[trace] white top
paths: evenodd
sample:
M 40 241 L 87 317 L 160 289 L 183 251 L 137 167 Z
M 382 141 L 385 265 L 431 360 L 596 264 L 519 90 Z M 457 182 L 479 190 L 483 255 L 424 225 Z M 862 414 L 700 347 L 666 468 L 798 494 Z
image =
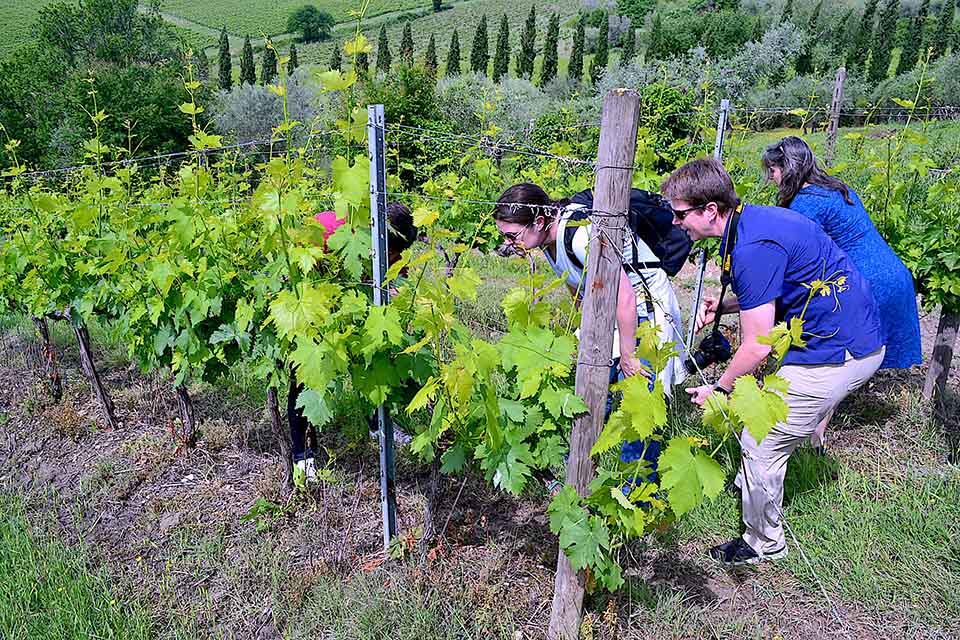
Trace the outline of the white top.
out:
M 683 352 L 682 339 L 683 333 L 679 304 L 666 272 L 659 268 L 634 270 L 631 264 L 635 248 L 638 263 L 660 262 L 650 248 L 634 233 L 628 231 L 624 235 L 623 254 L 624 268 L 636 293 L 638 321 L 652 322 L 657 326 L 661 342 L 675 342 L 679 351 Z M 558 218 L 555 247 L 556 260 L 544 249 L 544 256 L 558 277 L 564 277 L 567 284 L 580 299 L 585 284 L 583 268 L 570 259 L 564 244 L 566 226 L 573 212 L 585 206 L 580 204 L 571 204 L 566 207 L 563 215 Z M 584 221 L 577 227 L 572 240 L 572 250 L 579 263 L 586 266 L 588 248 L 591 236 L 591 223 Z M 670 359 L 664 370 L 657 373 L 668 393 L 671 386 L 683 381 L 685 374 L 681 356 Z M 619 331 L 615 326 L 613 357 L 620 358 Z M 647 290 L 652 298 L 654 313 L 650 316 L 646 306 Z

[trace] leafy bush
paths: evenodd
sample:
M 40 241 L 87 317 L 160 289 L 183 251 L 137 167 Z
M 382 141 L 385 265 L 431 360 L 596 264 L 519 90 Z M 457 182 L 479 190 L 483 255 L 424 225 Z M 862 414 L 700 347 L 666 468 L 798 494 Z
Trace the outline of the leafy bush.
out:
M 264 86 L 258 85 L 241 85 L 228 92 L 220 92 L 212 107 L 212 118 L 218 131 L 241 144 L 253 141 L 270 140 L 272 129 L 283 122 L 283 107 L 281 98 Z M 300 67 L 287 80 L 287 101 L 290 119 L 302 122 L 305 126 L 294 129 L 292 134 L 296 145 L 301 144 L 309 126 L 324 114 L 333 110 L 322 94 L 317 93 L 308 70 Z
M 300 32 L 302 41 L 307 42 L 323 41 L 329 39 L 335 20 L 331 14 L 312 5 L 305 5 L 289 16 L 287 24 L 287 32 Z

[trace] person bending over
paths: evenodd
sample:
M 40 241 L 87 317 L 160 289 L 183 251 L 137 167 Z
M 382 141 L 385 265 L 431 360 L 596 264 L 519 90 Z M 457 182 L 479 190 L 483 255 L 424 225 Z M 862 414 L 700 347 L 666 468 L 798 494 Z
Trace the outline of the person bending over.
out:
M 690 241 L 681 234 L 679 239 L 672 228 L 669 210 L 656 195 L 633 189 L 631 208 L 637 215 L 635 224 L 644 230 L 644 238 L 628 229 L 624 239 L 623 262 L 618 287 L 613 361 L 611 368 L 611 384 L 620 377 L 646 373 L 641 362 L 635 356 L 637 326 L 642 322 L 654 323 L 662 340 L 681 343 L 682 332 L 679 305 L 668 277 L 667 269 L 675 273 L 682 265 L 690 249 Z M 500 197 L 493 211 L 497 226 L 507 243 L 520 255 L 534 249 L 540 249 L 557 276 L 565 278 L 568 288 L 579 302 L 584 290 L 586 255 L 591 233 L 591 224 L 568 225 L 571 221 L 586 218 L 592 206 L 592 194 L 586 190 L 567 200 L 553 201 L 540 186 L 530 183 L 521 183 L 508 188 Z M 650 462 L 655 475 L 660 443 L 656 440 L 625 443 L 620 454 L 622 462 L 632 462 L 642 458 Z M 668 395 L 672 386 L 682 381 L 685 375 L 681 359 L 675 356 L 664 369 L 647 377 L 659 376 Z M 607 415 L 612 407 L 612 395 L 607 402 Z
M 857 194 L 845 183 L 825 173 L 808 145 L 800 137 L 788 136 L 766 149 L 761 159 L 767 177 L 778 186 L 777 206 L 793 209 L 814 221 L 846 253 L 869 284 L 879 310 L 879 319 L 886 349 L 881 368 L 907 368 L 922 362 L 919 317 L 912 274 L 878 232 Z M 830 415 L 818 427 L 810 443 L 822 453 L 824 435 Z
M 739 377 L 752 374 L 766 359 L 771 349 L 757 340 L 770 332 L 776 322 L 803 316 L 806 347 L 789 349 L 778 374 L 790 383 L 785 399 L 789 409 L 787 421 L 777 424 L 759 444 L 746 428 L 740 433 L 741 464 L 736 484 L 741 488 L 744 535 L 710 549 L 710 555 L 726 565 L 742 565 L 786 556 L 782 507 L 784 478 L 788 459 L 797 446 L 808 439 L 820 423 L 849 394 L 864 384 L 880 366 L 885 354 L 877 308 L 868 285 L 852 261 L 817 224 L 795 212 L 783 208 L 742 204 L 725 169 L 717 160 L 703 159 L 687 163 L 670 174 L 660 189 L 675 211 L 675 220 L 694 240 L 719 236 L 723 277 L 735 294 L 724 299 L 706 298 L 697 316 L 701 324 L 713 322 L 716 314 L 739 312 L 743 341 L 716 384 L 686 389 L 694 403 L 702 405 L 713 391 L 729 393 Z M 845 279 L 827 295 L 809 295 L 808 285 L 816 280 L 838 280 L 841 276 Z
M 302 409 L 297 406 L 297 401 L 305 386 L 297 381 L 295 371 L 291 369 L 287 408 L 287 412 L 292 444 L 292 455 L 295 466 L 301 469 L 309 481 L 316 477 L 316 467 L 314 457 L 317 448 L 316 429 L 305 417 Z M 413 223 L 413 217 L 408 207 L 399 203 L 390 203 L 387 209 L 388 231 L 388 260 L 390 265 L 399 259 L 402 252 L 414 244 L 419 234 Z M 314 217 L 324 228 L 323 239 L 325 244 L 331 234 L 346 222 L 331 211 L 324 211 Z M 400 277 L 395 280 L 395 286 L 399 285 L 406 273 L 402 272 Z M 375 420 L 369 420 L 371 431 L 376 429 Z

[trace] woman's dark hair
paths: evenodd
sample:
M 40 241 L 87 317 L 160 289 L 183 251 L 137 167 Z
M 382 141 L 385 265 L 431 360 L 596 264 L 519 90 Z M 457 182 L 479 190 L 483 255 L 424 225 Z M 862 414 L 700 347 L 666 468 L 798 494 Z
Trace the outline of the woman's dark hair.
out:
M 774 166 L 781 170 L 781 181 L 778 188 L 777 204 L 781 207 L 788 207 L 806 182 L 841 193 L 847 204 L 853 204 L 849 194 L 849 187 L 840 180 L 829 175 L 821 168 L 809 146 L 801 138 L 794 136 L 787 136 L 775 144 L 768 146 L 762 157 L 762 163 L 768 178 Z
M 390 251 L 402 252 L 411 246 L 417 239 L 418 235 L 418 231 L 413 222 L 412 214 L 408 207 L 400 203 L 394 202 L 387 205 L 387 213 L 388 227 L 391 238 L 390 245 Z
M 570 203 L 568 199 L 552 201 L 544 190 L 538 185 L 531 183 L 521 183 L 512 186 L 502 193 L 494 208 L 494 218 L 501 221 L 525 225 L 532 224 L 538 216 L 543 216 L 548 219 L 554 218 L 561 209 Z

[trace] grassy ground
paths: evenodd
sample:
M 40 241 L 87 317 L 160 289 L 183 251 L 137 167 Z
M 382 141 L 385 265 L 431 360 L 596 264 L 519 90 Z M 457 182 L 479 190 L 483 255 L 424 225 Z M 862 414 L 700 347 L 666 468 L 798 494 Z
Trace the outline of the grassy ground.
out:
M 279 484 L 279 462 L 263 411 L 262 386 L 240 367 L 225 388 L 198 387 L 192 390 L 205 426 L 198 449 L 178 454 L 166 428 L 175 408 L 165 380 L 140 376 L 127 362 L 110 328 L 96 328 L 93 335 L 106 384 L 112 390 L 124 427 L 116 432 L 102 432 L 68 332 L 53 324 L 64 373 L 65 401 L 53 405 L 36 381 L 28 324 L 9 321 L 4 327 L 0 381 L 0 492 L 23 501 L 22 514 L 40 531 L 52 513 L 69 545 L 110 577 L 118 603 L 145 603 L 152 638 L 542 638 L 549 612 L 557 545 L 546 527 L 545 498 L 539 491 L 517 500 L 492 492 L 475 478 L 447 480 L 441 492 L 440 513 L 446 523 L 442 543 L 422 566 L 409 546 L 410 559 L 384 564 L 379 553 L 379 508 L 375 448 L 358 416 L 346 416 L 322 440 L 336 456 L 323 460 L 329 477 L 316 491 L 285 503 Z M 945 436 L 916 399 L 921 372 L 882 375 L 841 409 L 835 421 L 827 459 L 799 451 L 788 472 L 786 512 L 791 532 L 789 557 L 779 564 L 726 572 L 705 558 L 703 549 L 737 534 L 738 498 L 726 493 L 662 535 L 632 546 L 624 559 L 630 580 L 622 593 L 587 597 L 584 638 L 825 638 L 954 638 L 960 605 L 954 585 L 960 583 L 960 550 L 954 536 L 960 521 L 960 473 L 944 462 Z M 476 304 L 462 311 L 478 325 L 494 327 L 503 320 L 497 309 L 503 294 L 530 267 L 525 261 L 470 256 L 489 282 Z M 398 469 L 401 539 L 414 543 L 425 500 L 426 470 L 401 448 Z M 276 503 L 273 517 L 246 518 L 258 497 Z M 680 420 L 696 421 L 696 414 L 683 403 L 673 409 Z M 726 468 L 732 476 L 737 451 L 724 451 Z M 684 271 L 679 290 L 689 292 Z
M 29 525 L 23 502 L 18 498 L 0 493 L 0 636 L 6 640 L 103 638 L 136 640 L 152 638 L 151 624 L 144 607 L 137 605 L 130 606 L 121 603 L 103 570 L 91 570 L 87 565 L 85 555 L 60 540 L 57 531 Z M 44 522 L 50 514 L 43 514 L 39 519 Z
M 3 19 L 0 23 L 0 60 L 12 52 L 25 40 L 30 36 L 33 23 L 42 7 L 54 0 L 0 0 L 0 15 Z

